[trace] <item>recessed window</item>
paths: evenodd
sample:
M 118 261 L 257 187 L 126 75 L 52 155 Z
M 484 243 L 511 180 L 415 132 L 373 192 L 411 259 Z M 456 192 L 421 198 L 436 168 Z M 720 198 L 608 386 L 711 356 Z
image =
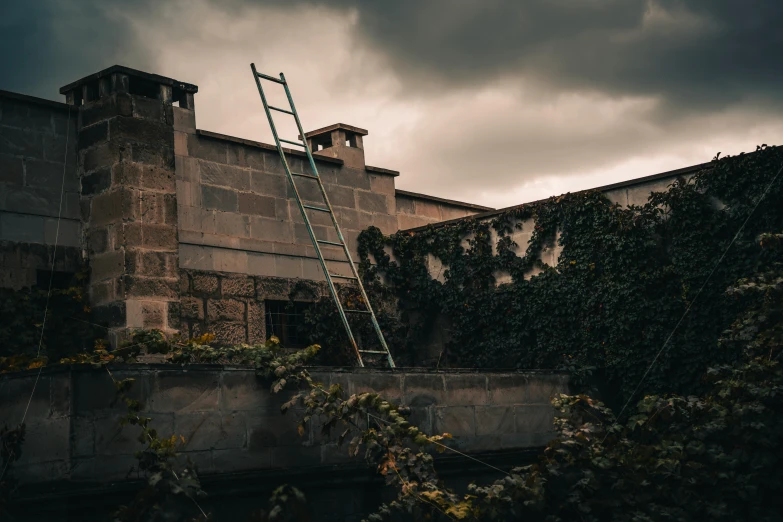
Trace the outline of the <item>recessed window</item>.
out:
M 274 335 L 280 339 L 282 345 L 287 348 L 302 348 L 306 346 L 307 342 L 303 334 L 303 324 L 305 311 L 313 305 L 310 303 L 266 300 L 265 303 L 265 314 L 266 332 L 267 338 Z

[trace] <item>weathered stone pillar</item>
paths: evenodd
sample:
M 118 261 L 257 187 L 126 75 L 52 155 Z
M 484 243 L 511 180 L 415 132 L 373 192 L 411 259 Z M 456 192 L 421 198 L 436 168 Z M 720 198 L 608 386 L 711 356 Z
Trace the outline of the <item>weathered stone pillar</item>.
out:
M 109 323 L 112 345 L 126 338 L 133 329 L 156 328 L 172 333 L 179 329 L 177 213 L 174 156 L 174 133 L 173 100 L 191 104 L 198 87 L 123 67 L 115 66 L 63 87 L 60 92 L 66 95 L 68 102 L 79 107 L 78 165 L 81 182 L 81 202 L 85 247 L 91 270 L 89 286 L 90 301 L 97 318 Z

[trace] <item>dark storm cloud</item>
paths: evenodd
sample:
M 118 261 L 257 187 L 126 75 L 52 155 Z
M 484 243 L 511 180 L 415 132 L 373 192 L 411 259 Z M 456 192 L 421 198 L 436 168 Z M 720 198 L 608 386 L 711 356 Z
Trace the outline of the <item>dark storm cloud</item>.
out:
M 498 77 L 520 75 L 555 88 L 596 91 L 614 95 L 658 96 L 671 107 L 716 108 L 749 99 L 783 100 L 783 2 L 776 0 L 457 0 L 440 1 L 402 0 L 389 1 L 327 0 L 302 3 L 356 9 L 360 18 L 356 27 L 365 40 L 388 56 L 395 68 L 407 74 L 407 80 L 436 81 L 437 88 L 485 83 Z M 266 2 L 245 1 L 259 5 Z
M 146 2 L 123 2 L 119 0 L 70 1 L 44 0 L 6 0 L 0 4 L 0 88 L 57 100 L 58 87 L 119 62 L 132 67 L 145 68 L 150 62 L 150 57 L 139 43 L 119 8 L 143 12 L 150 5 Z

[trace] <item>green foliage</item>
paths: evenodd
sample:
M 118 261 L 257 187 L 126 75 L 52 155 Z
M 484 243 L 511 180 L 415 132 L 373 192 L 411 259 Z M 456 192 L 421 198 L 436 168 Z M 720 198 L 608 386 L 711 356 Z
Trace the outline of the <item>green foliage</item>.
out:
M 83 286 L 86 275 L 79 272 L 75 277 L 71 287 L 64 289 L 52 289 L 48 309 L 46 307 L 48 289 L 42 289 L 37 287 L 15 290 L 0 288 L 0 372 L 5 365 L 12 371 L 19 369 L 15 357 L 21 357 L 25 361 L 29 361 L 37 355 L 41 331 L 44 326 L 44 311 L 47 310 L 44 335 L 41 344 L 41 356 L 56 360 L 84 351 L 93 346 L 95 340 L 103 337 L 106 330 L 96 323 L 86 302 Z
M 783 148 L 763 146 L 754 153 L 717 160 L 690 180 L 678 179 L 667 191 L 653 194 L 645 206 L 626 208 L 616 205 L 595 191 L 569 194 L 509 210 L 488 221 L 466 220 L 413 233 L 402 232 L 386 237 L 373 227 L 360 235 L 360 268 L 373 300 L 396 302 L 398 323 L 408 327 L 408 335 L 399 343 L 390 343 L 396 356 L 413 358 L 438 323 L 445 318 L 450 339 L 441 366 L 547 368 L 591 369 L 604 394 L 616 404 L 626 400 L 716 265 L 714 273 L 646 379 L 644 391 L 700 392 L 700 377 L 707 366 L 736 361 L 737 351 L 716 347 L 719 336 L 730 325 L 742 302 L 722 290 L 769 260 L 754 238 L 762 231 L 783 229 L 783 176 L 775 177 L 783 163 Z M 563 247 L 556 267 L 541 263 L 540 253 L 556 244 Z M 721 263 L 717 262 L 749 215 L 748 223 Z M 443 264 L 442 274 L 430 274 L 427 267 L 434 259 Z M 517 245 L 515 239 L 530 231 L 529 245 Z M 496 284 L 499 276 L 510 276 L 510 283 Z M 524 255 L 517 255 L 518 248 L 526 249 Z

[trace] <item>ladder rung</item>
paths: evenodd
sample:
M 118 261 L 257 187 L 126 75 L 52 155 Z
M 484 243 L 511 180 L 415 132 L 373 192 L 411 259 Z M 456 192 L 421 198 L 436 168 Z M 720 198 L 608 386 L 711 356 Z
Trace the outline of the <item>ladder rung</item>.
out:
M 264 79 L 277 83 L 281 84 L 285 84 L 285 82 L 277 78 L 272 77 L 261 73 L 257 73 L 258 77 Z
M 269 109 L 284 113 L 296 116 L 295 115 L 292 111 L 287 110 L 273 106 L 269 105 Z
M 358 278 L 351 276 L 346 276 L 335 274 L 331 274 L 330 272 L 329 276 L 332 278 L 338 278 L 352 280 L 358 280 Z
M 357 350 L 362 353 L 379 354 L 387 354 L 387 352 L 385 351 L 367 350 Z
M 364 310 L 352 310 L 344 309 L 344 312 L 349 313 L 356 313 L 367 314 L 371 314 L 371 312 Z
M 344 246 L 344 244 L 342 243 L 324 240 L 316 240 L 318 243 L 336 246 Z
M 320 177 L 308 174 L 300 173 L 292 173 L 294 172 L 290 173 L 294 176 L 296 176 L 308 178 L 318 180 L 320 179 Z
M 306 144 L 300 142 L 296 142 L 280 138 L 279 141 L 282 142 L 294 145 L 301 147 L 306 148 Z
M 303 205 L 303 207 L 309 209 L 324 212 L 331 213 L 331 212 L 328 208 L 316 207 L 308 205 Z

